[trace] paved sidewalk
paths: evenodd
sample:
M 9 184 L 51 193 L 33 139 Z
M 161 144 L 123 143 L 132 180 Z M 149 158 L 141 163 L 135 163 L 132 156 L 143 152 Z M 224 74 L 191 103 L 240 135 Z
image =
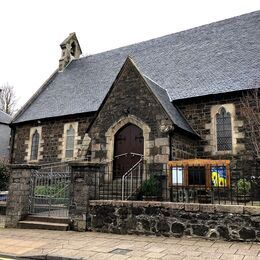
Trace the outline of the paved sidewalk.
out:
M 184 259 L 205 259 L 250 260 L 256 259 L 260 260 L 260 243 L 245 243 L 217 241 L 211 241 L 194 238 L 171 238 L 147 236 L 125 235 L 121 235 L 87 232 L 82 233 L 70 231 L 66 232 L 42 230 L 10 229 L 0 229 L 0 254 L 6 255 L 27 256 L 37 256 L 41 255 L 60 256 L 78 259 L 116 259 L 142 260 L 151 259 L 171 259 L 175 260 Z

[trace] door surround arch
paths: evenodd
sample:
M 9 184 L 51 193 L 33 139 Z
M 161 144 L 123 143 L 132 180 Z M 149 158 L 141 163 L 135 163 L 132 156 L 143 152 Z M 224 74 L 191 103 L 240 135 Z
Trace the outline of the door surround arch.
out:
M 109 128 L 105 134 L 106 140 L 106 153 L 107 151 L 106 162 L 110 164 L 113 160 L 114 154 L 114 143 L 115 135 L 118 131 L 120 129 L 124 126 L 128 124 L 133 124 L 137 126 L 142 129 L 143 133 L 144 143 L 144 160 L 147 160 L 150 156 L 149 141 L 149 137 L 151 130 L 149 126 L 144 122 L 135 116 L 134 115 L 130 115 L 122 117 Z M 105 176 L 107 180 L 112 180 L 113 176 L 112 175 L 112 171 L 110 170 L 106 172 L 110 173 L 109 174 L 109 176 Z

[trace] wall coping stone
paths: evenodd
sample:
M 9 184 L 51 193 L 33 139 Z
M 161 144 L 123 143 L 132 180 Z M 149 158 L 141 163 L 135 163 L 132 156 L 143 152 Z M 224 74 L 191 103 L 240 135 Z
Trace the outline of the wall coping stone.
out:
M 259 213 L 260 209 L 260 207 L 254 206 L 244 206 L 244 212 L 245 214 L 254 215 L 260 215 Z
M 231 213 L 239 214 L 243 214 L 244 212 L 244 206 L 242 205 L 215 205 L 216 212 Z M 260 213 L 260 206 L 259 208 L 259 215 Z
M 260 215 L 260 207 L 255 206 L 233 205 L 208 204 L 190 203 L 165 202 L 153 201 L 127 201 L 105 200 L 90 200 L 90 206 L 107 205 L 113 206 L 128 207 L 158 207 L 175 209 L 180 210 L 184 210 L 188 212 L 198 212 L 213 213 L 217 212 L 221 213 L 240 214 L 256 215 Z
M 8 166 L 12 169 L 38 169 L 42 167 L 40 165 L 32 164 L 11 164 Z

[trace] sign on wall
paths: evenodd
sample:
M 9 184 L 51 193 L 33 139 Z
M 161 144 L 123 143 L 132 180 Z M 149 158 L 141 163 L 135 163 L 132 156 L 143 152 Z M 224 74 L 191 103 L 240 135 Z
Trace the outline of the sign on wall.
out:
M 212 185 L 215 187 L 226 187 L 227 185 L 227 174 L 226 167 L 224 166 L 215 166 L 211 167 L 211 175 Z

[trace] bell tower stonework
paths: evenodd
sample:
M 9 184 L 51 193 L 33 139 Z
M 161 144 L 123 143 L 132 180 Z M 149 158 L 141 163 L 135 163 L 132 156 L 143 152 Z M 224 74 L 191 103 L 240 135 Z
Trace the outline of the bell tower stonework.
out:
M 78 59 L 82 53 L 80 45 L 76 36 L 76 35 L 75 31 L 74 33 L 70 33 L 68 37 L 60 44 L 60 46 L 62 50 L 61 57 L 59 61 L 59 71 L 63 71 L 64 69 L 67 65 L 72 59 Z

